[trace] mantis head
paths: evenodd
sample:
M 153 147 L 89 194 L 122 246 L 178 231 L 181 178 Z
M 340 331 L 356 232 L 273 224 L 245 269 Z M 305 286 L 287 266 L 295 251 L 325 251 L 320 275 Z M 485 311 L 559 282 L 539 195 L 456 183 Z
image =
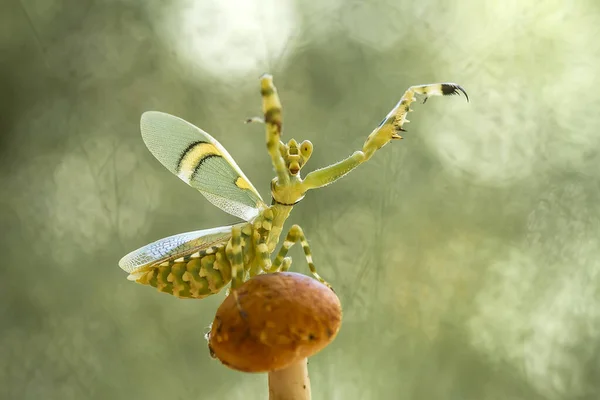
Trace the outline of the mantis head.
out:
M 287 145 L 280 141 L 280 152 L 284 160 L 290 176 L 297 176 L 312 154 L 313 146 L 310 141 L 306 140 L 298 144 L 294 139 L 290 139 Z

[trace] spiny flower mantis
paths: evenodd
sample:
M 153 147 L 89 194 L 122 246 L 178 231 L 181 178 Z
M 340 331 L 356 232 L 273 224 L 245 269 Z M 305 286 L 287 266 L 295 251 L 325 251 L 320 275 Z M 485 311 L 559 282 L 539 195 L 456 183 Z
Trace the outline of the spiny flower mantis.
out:
M 317 272 L 306 237 L 300 226 L 294 224 L 287 234 L 279 251 L 272 261 L 271 256 L 279 242 L 284 224 L 294 205 L 301 201 L 309 190 L 323 187 L 336 181 L 372 157 L 374 153 L 392 140 L 402 139 L 403 124 L 409 122 L 406 117 L 417 95 L 424 95 L 424 101 L 430 96 L 463 94 L 468 97 L 462 86 L 452 83 L 441 83 L 413 86 L 408 89 L 397 104 L 367 138 L 362 149 L 343 160 L 310 173 L 303 179 L 299 173 L 312 154 L 313 144 L 307 140 L 299 143 L 292 139 L 285 143 L 281 141 L 282 127 L 282 107 L 271 75 L 265 74 L 260 78 L 263 116 L 249 119 L 248 122 L 260 122 L 266 125 L 266 146 L 276 174 L 271 183 L 271 206 L 265 203 L 258 192 L 223 146 L 207 133 L 182 119 L 165 113 L 154 111 L 145 112 L 141 118 L 141 131 L 144 142 L 152 154 L 169 170 L 204 195 L 209 202 L 244 221 L 233 225 L 184 233 L 161 239 L 128 254 L 119 261 L 119 266 L 129 274 L 128 279 L 155 287 L 160 291 L 182 298 L 203 298 L 218 292 L 230 282 L 233 291 L 248 278 L 258 274 L 289 270 L 292 260 L 286 254 L 295 243 L 300 242 L 312 275 L 321 282 L 329 286 Z

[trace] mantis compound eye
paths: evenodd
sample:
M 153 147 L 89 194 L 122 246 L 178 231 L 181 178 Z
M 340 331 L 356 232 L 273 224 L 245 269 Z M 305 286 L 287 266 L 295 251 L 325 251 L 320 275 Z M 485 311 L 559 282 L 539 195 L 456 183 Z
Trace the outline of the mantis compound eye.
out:
M 304 140 L 300 145 L 300 151 L 302 155 L 305 159 L 306 162 L 311 155 L 313 150 L 313 146 L 311 142 L 307 140 Z

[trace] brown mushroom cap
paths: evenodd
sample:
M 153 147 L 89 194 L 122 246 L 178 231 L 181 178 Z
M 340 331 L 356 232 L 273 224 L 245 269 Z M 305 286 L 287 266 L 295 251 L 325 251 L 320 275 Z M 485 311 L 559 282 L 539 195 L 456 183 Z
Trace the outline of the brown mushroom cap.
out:
M 333 291 L 313 278 L 301 274 L 289 272 L 281 272 L 258 275 L 247 281 L 237 289 L 239 302 L 244 313 L 243 317 L 232 293 L 227 297 L 218 309 L 209 334 L 209 347 L 212 353 L 225 365 L 233 369 L 246 372 L 265 372 L 279 370 L 314 354 L 326 347 L 336 336 L 341 325 L 342 313 L 340 301 Z

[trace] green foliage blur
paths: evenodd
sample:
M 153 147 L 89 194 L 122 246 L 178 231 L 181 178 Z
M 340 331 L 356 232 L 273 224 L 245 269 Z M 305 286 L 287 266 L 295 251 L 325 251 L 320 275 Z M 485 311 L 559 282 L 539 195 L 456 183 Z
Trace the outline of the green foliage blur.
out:
M 436 97 L 414 108 L 405 138 L 381 149 L 372 160 L 332 186 L 311 193 L 294 209 L 288 223 L 303 226 L 320 272 L 338 291 L 345 311 L 342 329 L 335 342 L 309 362 L 314 399 L 447 399 L 476 400 L 599 399 L 600 395 L 600 7 L 599 1 L 440 1 L 178 0 L 163 2 L 123 0 L 4 0 L 0 2 L 0 246 L 0 399 L 266 399 L 266 376 L 236 373 L 210 359 L 203 337 L 225 293 L 200 301 L 183 301 L 129 281 L 116 264 L 124 254 L 157 239 L 177 233 L 236 222 L 163 168 L 146 149 L 139 134 L 139 116 L 146 110 L 161 110 L 184 118 L 215 136 L 230 152 L 267 201 L 273 172 L 265 149 L 263 126 L 242 124 L 243 119 L 260 114 L 259 75 L 272 72 L 284 106 L 284 138 L 311 139 L 315 149 L 304 173 L 352 155 L 410 85 L 446 81 L 461 83 L 472 99 Z M 300 248 L 293 248 L 293 270 L 309 273 Z

